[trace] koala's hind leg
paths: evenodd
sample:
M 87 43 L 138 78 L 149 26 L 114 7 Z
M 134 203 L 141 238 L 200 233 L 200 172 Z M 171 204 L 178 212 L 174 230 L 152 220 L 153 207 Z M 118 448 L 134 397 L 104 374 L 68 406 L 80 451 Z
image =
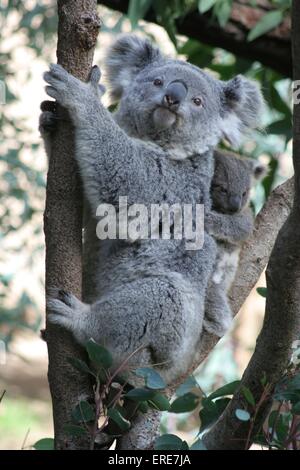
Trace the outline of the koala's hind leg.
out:
M 205 312 L 203 324 L 203 328 L 210 333 L 214 334 L 219 337 L 222 337 L 227 332 L 231 325 L 233 320 L 233 316 L 232 311 L 230 307 L 227 295 L 227 291 L 223 283 L 217 284 L 211 281 L 208 288 L 206 293 L 205 306 Z
M 141 278 L 120 286 L 104 296 L 98 301 L 90 305 L 82 303 L 71 294 L 58 290 L 50 294 L 47 300 L 48 314 L 49 321 L 68 329 L 80 343 L 84 344 L 91 337 L 96 341 L 102 344 L 112 352 L 116 365 L 141 347 L 150 352 L 148 355 L 142 351 L 134 356 L 133 361 L 135 367 L 144 363 L 144 357 L 152 362 L 148 366 L 159 363 L 165 364 L 160 368 L 162 375 L 166 370 L 169 378 L 181 367 L 185 368 L 189 360 L 193 356 L 192 331 L 196 339 L 195 331 L 199 328 L 199 337 L 201 332 L 202 320 L 196 323 L 197 308 L 190 314 L 181 291 L 166 279 L 152 277 L 145 279 Z M 196 317 L 192 317 L 194 311 Z

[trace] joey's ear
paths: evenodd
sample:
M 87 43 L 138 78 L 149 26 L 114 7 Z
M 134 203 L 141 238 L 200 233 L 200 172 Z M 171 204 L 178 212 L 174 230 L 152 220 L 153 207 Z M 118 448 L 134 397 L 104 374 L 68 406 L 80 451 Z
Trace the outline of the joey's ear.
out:
M 113 99 L 118 100 L 122 95 L 124 89 L 131 84 L 133 77 L 146 66 L 152 63 L 157 62 L 163 59 L 163 56 L 157 47 L 152 44 L 148 39 L 143 39 L 135 35 L 129 34 L 121 35 L 108 51 L 105 62 L 106 66 L 106 73 L 110 86 Z
M 255 180 L 259 181 L 263 179 L 267 174 L 268 173 L 268 169 L 267 166 L 256 160 L 252 160 L 252 164 L 253 176 Z
M 230 81 L 223 83 L 222 98 L 222 130 L 224 137 L 228 140 L 230 144 L 236 147 L 240 145 L 243 134 L 249 130 L 254 128 L 259 127 L 260 120 L 264 105 L 264 102 L 262 94 L 256 82 L 250 80 L 240 75 L 238 75 Z

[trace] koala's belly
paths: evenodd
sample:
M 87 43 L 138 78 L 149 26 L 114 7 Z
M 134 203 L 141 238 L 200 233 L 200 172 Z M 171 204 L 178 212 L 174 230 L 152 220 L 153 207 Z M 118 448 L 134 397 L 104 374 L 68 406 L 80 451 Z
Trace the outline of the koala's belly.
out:
M 201 292 L 204 292 L 207 283 L 212 271 L 216 253 L 216 244 L 210 236 L 206 235 L 203 248 L 199 250 L 186 250 L 184 240 L 148 240 L 131 243 L 119 240 L 110 240 L 102 241 L 94 239 L 92 244 L 87 240 L 88 251 L 86 250 L 84 263 L 85 267 L 84 277 L 86 278 L 87 290 L 91 293 L 87 295 L 87 301 L 92 301 L 123 284 L 139 279 L 144 278 L 146 283 L 150 277 L 159 276 L 168 278 L 176 273 L 181 275 Z

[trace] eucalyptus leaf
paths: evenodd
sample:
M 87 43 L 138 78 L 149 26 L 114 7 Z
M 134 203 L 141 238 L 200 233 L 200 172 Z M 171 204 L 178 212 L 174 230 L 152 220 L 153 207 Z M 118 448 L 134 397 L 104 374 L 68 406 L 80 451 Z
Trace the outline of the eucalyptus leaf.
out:
M 240 409 L 236 409 L 235 412 L 236 417 L 241 421 L 243 421 L 245 422 L 250 420 L 250 415 L 248 411 Z
M 200 402 L 200 398 L 196 395 L 190 392 L 187 393 L 177 398 L 172 402 L 171 406 L 169 411 L 175 413 L 180 413 L 193 411 L 199 404 Z
M 37 450 L 54 450 L 54 439 L 52 438 L 44 438 L 39 440 L 32 446 L 32 447 Z
M 121 430 L 122 431 L 126 431 L 130 428 L 131 424 L 126 418 L 124 418 L 120 411 L 115 408 L 110 408 L 109 410 L 108 408 L 107 414 L 117 425 Z
M 108 369 L 112 366 L 113 362 L 113 360 L 112 356 L 108 350 L 101 345 L 97 343 L 91 338 L 86 344 L 86 349 L 88 353 L 90 360 L 98 367 L 102 367 L 107 370 Z
M 283 15 L 282 11 L 278 10 L 274 11 L 272 11 L 267 13 L 258 21 L 254 27 L 249 33 L 247 37 L 248 42 L 250 42 L 254 40 L 272 30 L 276 27 L 281 23 L 283 19 Z
M 134 371 L 136 375 L 145 379 L 145 386 L 151 389 L 164 389 L 166 386 L 166 384 L 157 371 L 154 370 L 150 368 L 139 368 Z
M 183 442 L 179 437 L 173 434 L 165 434 L 161 436 L 155 441 L 154 448 L 156 450 L 182 450 Z

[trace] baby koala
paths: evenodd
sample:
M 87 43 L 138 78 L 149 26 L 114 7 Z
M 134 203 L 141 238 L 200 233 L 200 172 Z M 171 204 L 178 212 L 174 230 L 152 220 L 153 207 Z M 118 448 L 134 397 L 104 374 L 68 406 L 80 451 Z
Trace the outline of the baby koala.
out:
M 252 234 L 254 223 L 254 218 L 249 205 L 250 188 L 266 174 L 266 167 L 255 160 L 247 158 L 241 158 L 234 154 L 226 152 L 215 151 L 214 155 L 215 161 L 215 170 L 211 186 L 212 210 L 206 217 L 206 229 L 217 241 L 218 250 L 215 265 L 206 291 L 204 325 L 205 330 L 218 336 L 222 337 L 231 325 L 233 316 L 228 299 L 228 293 L 233 282 L 238 267 L 241 244 Z

